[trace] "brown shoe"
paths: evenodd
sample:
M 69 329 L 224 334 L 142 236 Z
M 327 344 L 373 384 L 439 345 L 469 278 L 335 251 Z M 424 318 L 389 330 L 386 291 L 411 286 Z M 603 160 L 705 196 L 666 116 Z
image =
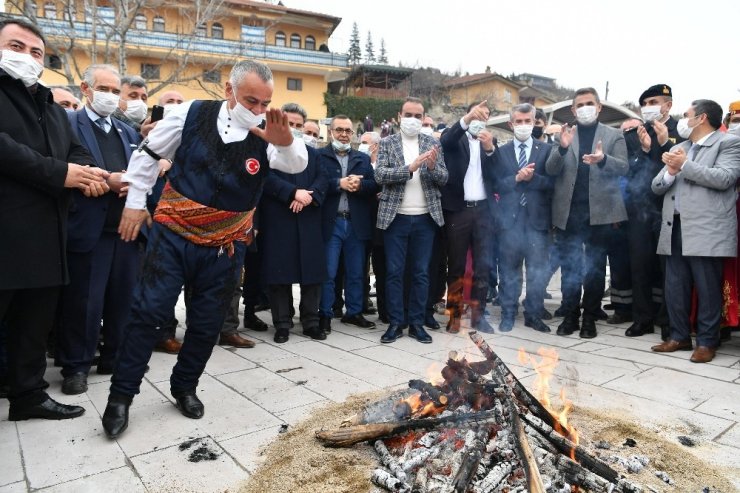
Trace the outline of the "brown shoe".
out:
M 221 335 L 219 339 L 219 345 L 226 345 L 235 347 L 240 348 L 252 348 L 255 346 L 255 342 L 252 341 L 241 336 L 237 333 L 227 335 Z
M 651 347 L 652 351 L 657 352 L 672 352 L 680 350 L 692 350 L 692 344 L 690 340 L 681 342 L 670 339 L 668 340 L 658 345 Z
M 159 342 L 155 347 L 155 351 L 168 353 L 169 354 L 178 354 L 183 344 L 175 338 L 169 338 Z
M 695 363 L 707 363 L 713 360 L 717 349 L 711 347 L 705 346 L 697 346 L 692 355 L 690 360 Z

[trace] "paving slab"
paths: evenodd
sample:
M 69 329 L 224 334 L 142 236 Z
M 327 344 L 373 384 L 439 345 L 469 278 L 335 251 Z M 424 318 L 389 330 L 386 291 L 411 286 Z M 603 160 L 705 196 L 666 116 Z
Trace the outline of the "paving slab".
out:
M 2 449 L 2 460 L 0 460 L 0 486 L 16 483 L 24 480 L 24 472 L 22 460 L 22 454 L 18 437 L 18 433 L 14 422 L 4 421 L 0 423 L 0 442 Z
M 314 392 L 306 387 L 264 368 L 256 368 L 221 376 L 220 381 L 232 388 L 253 403 L 271 413 L 280 413 L 292 408 L 306 405 L 314 402 L 325 401 L 325 397 Z M 244 413 L 240 410 L 240 414 Z
M 96 493 L 104 491 L 107 493 L 147 493 L 147 490 L 141 480 L 130 467 L 126 466 L 120 468 L 114 469 L 94 475 L 85 477 L 39 490 L 44 493 Z
M 0 486 L 0 493 L 25 493 L 28 491 L 27 486 L 25 482 L 18 482 L 10 484 L 4 486 Z

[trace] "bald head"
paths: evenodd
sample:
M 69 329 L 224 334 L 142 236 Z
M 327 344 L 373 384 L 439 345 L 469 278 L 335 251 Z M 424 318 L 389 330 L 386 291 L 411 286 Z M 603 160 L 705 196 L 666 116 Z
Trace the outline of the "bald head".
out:
M 80 102 L 74 95 L 74 94 L 67 90 L 62 88 L 52 88 L 51 90 L 53 97 L 54 102 L 59 105 L 66 109 L 72 110 L 76 110 L 79 108 Z
M 161 94 L 159 98 L 158 103 L 160 106 L 164 106 L 168 104 L 180 104 L 184 102 L 184 96 L 179 92 L 174 90 L 170 90 Z

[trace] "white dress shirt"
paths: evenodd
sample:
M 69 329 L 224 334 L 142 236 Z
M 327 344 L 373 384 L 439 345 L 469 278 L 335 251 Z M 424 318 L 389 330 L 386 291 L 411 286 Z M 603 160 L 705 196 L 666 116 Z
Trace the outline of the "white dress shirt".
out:
M 464 201 L 476 201 L 486 199 L 486 195 L 483 181 L 480 152 L 481 146 L 478 140 L 467 132 L 468 126 L 461 117 L 460 123 L 461 127 L 465 130 L 468 141 L 470 153 L 469 165 L 464 178 Z
M 92 122 L 96 125 L 100 126 L 98 122 L 101 116 L 93 111 L 89 106 L 85 105 L 84 107 L 87 115 Z M 104 118 L 105 124 L 103 129 L 107 134 L 112 127 L 111 116 L 101 117 Z
M 520 147 L 523 143 L 525 146 L 525 153 L 527 164 L 530 164 L 530 160 L 533 143 L 533 138 L 530 136 L 526 141 L 522 142 L 516 139 L 513 140 L 515 152 L 515 161 L 518 163 L 520 151 Z
M 126 208 L 141 209 L 146 208 L 146 195 L 149 194 L 158 177 L 159 169 L 158 162 L 144 151 L 135 151 L 131 157 L 127 171 L 123 179 L 130 184 L 126 202 Z M 148 136 L 147 148 L 163 158 L 173 159 L 181 141 L 182 133 L 189 109 L 194 101 L 189 101 L 179 105 L 168 112 L 167 117 L 157 123 Z M 267 152 L 270 167 L 288 173 L 300 173 L 307 167 L 308 155 L 303 139 L 294 139 L 290 146 L 275 146 L 268 143 Z M 242 128 L 231 119 L 226 100 L 218 112 L 217 127 L 218 132 L 224 144 L 241 141 L 247 137 L 249 130 Z

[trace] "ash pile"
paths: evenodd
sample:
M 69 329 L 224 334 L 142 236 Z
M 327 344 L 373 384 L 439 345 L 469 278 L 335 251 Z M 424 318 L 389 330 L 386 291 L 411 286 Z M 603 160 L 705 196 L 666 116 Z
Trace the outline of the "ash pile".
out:
M 576 430 L 546 408 L 519 381 L 479 334 L 471 331 L 469 336 L 485 357 L 485 361 L 471 362 L 452 351 L 441 373 L 444 381 L 436 385 L 422 380 L 410 380 L 409 389 L 395 393 L 391 398 L 370 404 L 361 412 L 345 421 L 339 429 L 317 431 L 316 436 L 326 447 L 348 447 L 365 441 L 373 446 L 382 465 L 371 473 L 371 482 L 382 491 L 405 493 L 513 493 L 518 492 L 541 493 L 641 493 L 645 489 L 621 475 L 608 462 L 579 445 Z

